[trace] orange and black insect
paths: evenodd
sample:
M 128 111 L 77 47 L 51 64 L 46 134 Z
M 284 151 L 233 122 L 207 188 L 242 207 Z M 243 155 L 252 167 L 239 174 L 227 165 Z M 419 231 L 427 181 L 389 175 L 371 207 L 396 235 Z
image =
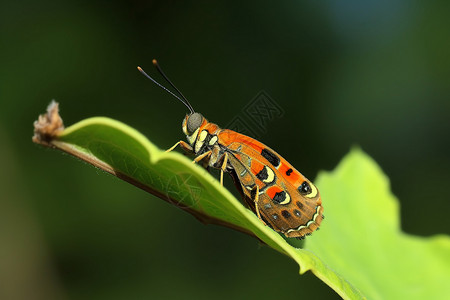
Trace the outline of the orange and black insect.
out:
M 302 238 L 316 230 L 324 218 L 321 198 L 318 189 L 305 177 L 283 158 L 273 150 L 257 140 L 231 130 L 221 128 L 215 124 L 209 122 L 199 113 L 194 111 L 191 105 L 183 95 L 172 83 L 160 68 L 156 60 L 152 61 L 159 72 L 178 94 L 178 96 L 157 82 L 138 67 L 139 71 L 155 83 L 181 101 L 190 110 L 182 122 L 182 129 L 187 138 L 188 142 L 180 141 L 166 151 L 171 151 L 179 145 L 186 151 L 195 155 L 194 162 L 201 162 L 210 167 L 220 169 L 220 182 L 223 186 L 223 172 L 230 173 L 241 193 L 247 205 L 265 224 L 288 237 Z

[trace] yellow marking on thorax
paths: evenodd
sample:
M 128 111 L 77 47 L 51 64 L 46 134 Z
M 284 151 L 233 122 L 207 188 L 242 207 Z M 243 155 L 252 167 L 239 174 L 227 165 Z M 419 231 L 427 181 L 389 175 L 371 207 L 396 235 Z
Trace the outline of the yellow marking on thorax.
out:
M 198 135 L 199 129 L 199 127 L 193 134 L 189 136 L 188 134 L 187 139 L 190 145 L 193 145 Z
M 199 152 L 204 143 L 205 140 L 208 135 L 208 131 L 207 130 L 203 130 L 200 134 L 196 142 L 195 147 L 195 151 L 196 153 Z
M 210 146 L 214 145 L 217 141 L 218 140 L 217 136 L 214 136 L 210 139 L 209 144 Z
M 208 135 L 208 131 L 207 130 L 203 130 L 200 134 L 199 139 L 200 142 L 204 142 L 204 141 Z

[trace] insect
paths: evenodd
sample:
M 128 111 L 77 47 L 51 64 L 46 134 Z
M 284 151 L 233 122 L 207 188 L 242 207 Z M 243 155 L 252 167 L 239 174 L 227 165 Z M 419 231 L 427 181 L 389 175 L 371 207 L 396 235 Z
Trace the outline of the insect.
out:
M 138 67 L 139 71 L 160 87 L 182 102 L 189 110 L 182 123 L 182 129 L 187 138 L 188 142 L 180 141 L 166 151 L 173 151 L 178 145 L 186 151 L 195 155 L 194 163 L 202 162 L 207 166 L 220 170 L 220 182 L 223 186 L 223 175 L 225 171 L 230 174 L 243 197 L 246 204 L 258 217 L 263 223 L 288 237 L 303 238 L 317 229 L 324 218 L 321 198 L 317 188 L 288 162 L 273 150 L 262 143 L 252 138 L 228 129 L 222 129 L 217 125 L 210 122 L 199 113 L 194 111 L 190 103 L 168 78 L 162 70 L 156 60 L 153 60 L 153 64 L 166 81 L 174 88 L 178 95 L 160 84 Z

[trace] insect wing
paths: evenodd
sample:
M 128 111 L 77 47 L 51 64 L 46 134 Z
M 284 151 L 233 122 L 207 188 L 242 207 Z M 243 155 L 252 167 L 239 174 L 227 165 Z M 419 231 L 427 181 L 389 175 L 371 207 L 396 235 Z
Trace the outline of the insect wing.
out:
M 230 130 L 224 130 L 223 140 L 221 132 L 218 139 L 225 144 L 231 156 L 230 163 L 234 171 L 234 177 L 241 185 L 243 193 L 250 199 L 246 200 L 251 208 L 255 211 L 255 205 L 250 203 L 255 199 L 256 185 L 259 189 L 257 204 L 260 215 L 264 222 L 276 230 L 282 232 L 289 237 L 302 237 L 318 228 L 321 222 L 323 209 L 319 192 L 313 184 L 277 153 L 268 147 L 254 139 Z

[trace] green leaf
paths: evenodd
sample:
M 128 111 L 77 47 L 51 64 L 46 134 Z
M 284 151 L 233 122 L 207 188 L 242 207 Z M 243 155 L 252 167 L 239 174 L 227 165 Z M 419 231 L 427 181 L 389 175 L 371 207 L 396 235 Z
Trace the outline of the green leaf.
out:
M 333 173 L 321 173 L 316 183 L 320 189 L 326 211 L 326 218 L 319 233 L 312 236 L 306 241 L 306 248 L 314 253 L 331 268 L 344 277 L 370 299 L 447 299 L 450 295 L 450 238 L 442 234 L 427 238 L 414 236 L 403 233 L 400 228 L 399 207 L 398 201 L 391 193 L 388 179 L 374 161 L 360 150 L 355 149 L 346 156 Z M 425 226 L 433 226 L 432 216 L 424 216 L 423 220 L 417 220 Z M 426 200 L 428 205 L 433 202 Z
M 316 183 L 321 191 L 326 217 L 320 230 L 307 239 L 303 250 L 292 246 L 281 236 L 266 226 L 225 188 L 203 168 L 192 163 L 189 159 L 177 152 L 166 153 L 160 150 L 137 131 L 115 120 L 97 117 L 84 120 L 49 138 L 45 135 L 42 143 L 65 151 L 169 201 L 193 214 L 203 222 L 220 224 L 252 233 L 269 246 L 295 260 L 299 265 L 301 274 L 310 270 L 345 299 L 362 299 L 366 297 L 376 299 L 432 296 L 445 295 L 438 288 L 445 289 L 444 280 L 449 278 L 449 264 L 448 255 L 450 248 L 449 238 L 443 236 L 429 239 L 412 237 L 401 233 L 398 224 L 398 206 L 396 200 L 390 195 L 387 180 L 373 161 L 359 150 L 352 151 L 334 172 L 321 174 Z

